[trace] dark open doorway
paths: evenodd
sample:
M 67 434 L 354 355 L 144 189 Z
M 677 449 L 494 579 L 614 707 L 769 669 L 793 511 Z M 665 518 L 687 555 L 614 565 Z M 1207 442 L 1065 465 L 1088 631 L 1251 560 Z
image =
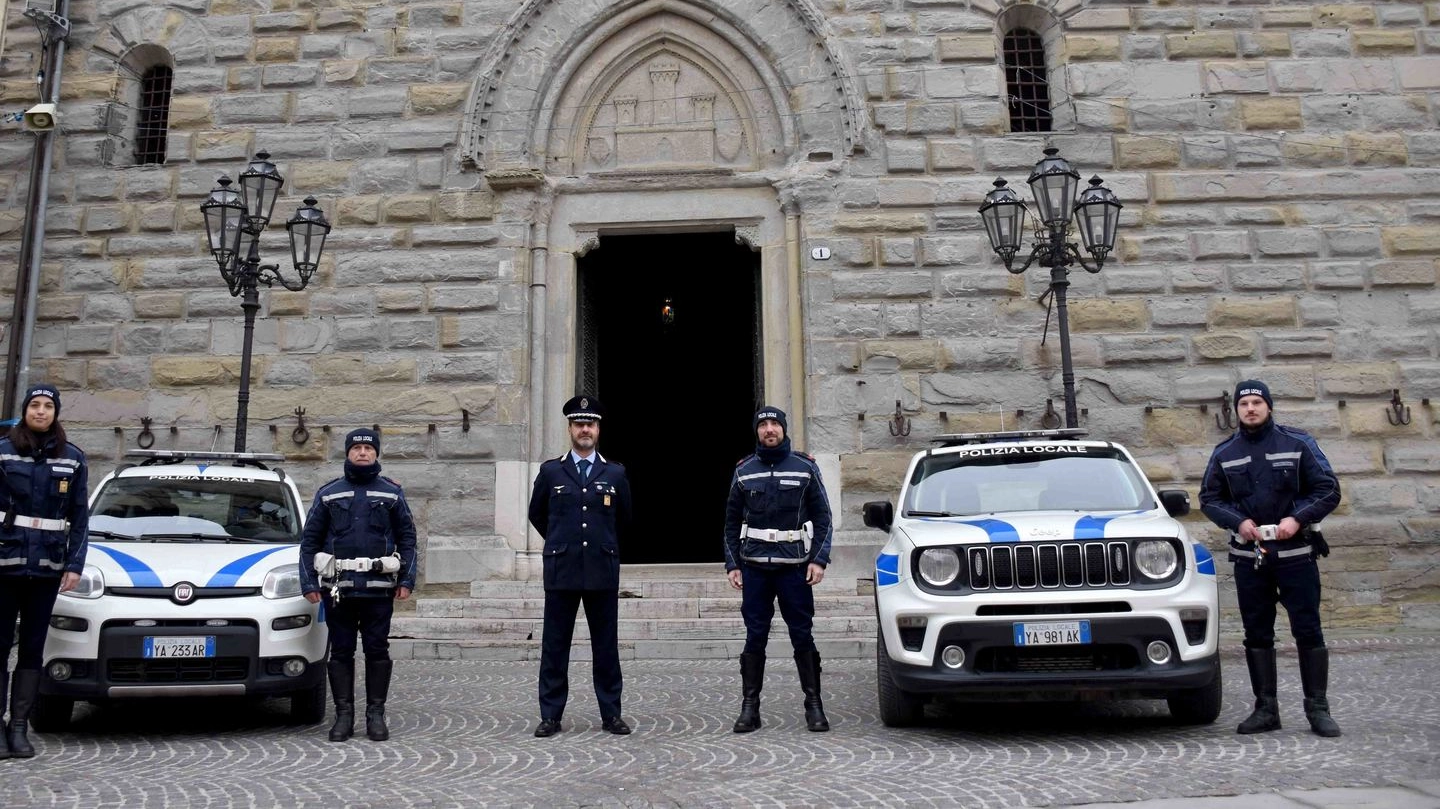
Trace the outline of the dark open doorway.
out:
M 755 437 L 748 424 L 761 392 L 759 313 L 759 255 L 736 242 L 733 232 L 607 236 L 578 263 L 578 390 L 594 392 L 608 409 L 602 425 L 600 451 L 625 465 L 632 485 L 636 526 L 621 548 L 622 563 L 713 562 L 723 560 L 722 534 L 725 500 L 735 463 L 753 450 Z

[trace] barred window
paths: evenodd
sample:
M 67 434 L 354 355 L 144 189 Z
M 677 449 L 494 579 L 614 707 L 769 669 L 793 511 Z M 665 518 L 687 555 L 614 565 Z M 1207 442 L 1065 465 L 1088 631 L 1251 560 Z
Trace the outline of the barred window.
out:
M 1014 28 L 1004 36 L 1003 47 L 1011 132 L 1045 132 L 1053 130 L 1044 42 L 1035 31 L 1025 28 Z
M 141 78 L 135 139 L 134 144 L 136 165 L 163 164 L 165 160 L 168 131 L 168 120 L 173 78 L 173 69 L 165 65 L 156 65 L 146 70 Z

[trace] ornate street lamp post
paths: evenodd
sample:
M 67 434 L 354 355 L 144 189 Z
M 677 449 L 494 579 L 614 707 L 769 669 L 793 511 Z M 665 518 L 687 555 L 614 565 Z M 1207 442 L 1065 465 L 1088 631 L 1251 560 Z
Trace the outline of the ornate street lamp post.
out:
M 1037 163 L 1027 181 L 1035 198 L 1036 218 L 1033 247 L 1028 258 L 1018 267 L 1012 263 L 1020 249 L 1028 209 L 1003 179 L 996 179 L 979 210 L 993 250 L 1000 256 L 1009 272 L 1019 275 L 1035 263 L 1050 269 L 1050 291 L 1056 306 L 1061 346 L 1062 374 L 1066 428 L 1078 427 L 1078 421 L 1068 324 L 1067 295 L 1069 267 L 1076 262 L 1089 273 L 1098 273 L 1114 246 L 1121 204 L 1098 176 L 1092 177 L 1089 187 L 1075 197 L 1080 176 L 1052 147 L 1044 150 L 1045 157 Z M 1086 250 L 1094 259 L 1094 265 L 1087 262 L 1075 243 L 1068 241 L 1072 214 Z
M 306 197 L 303 204 L 286 224 L 291 244 L 293 267 L 299 279 L 294 282 L 281 273 L 279 264 L 260 264 L 259 235 L 269 224 L 274 204 L 284 181 L 267 152 L 261 150 L 240 175 L 240 190 L 231 188 L 232 180 L 223 174 L 200 208 L 204 218 L 210 250 L 232 295 L 241 297 L 245 315 L 240 383 L 237 404 L 235 452 L 245 452 L 247 428 L 251 358 L 255 316 L 259 308 L 258 285 L 272 286 L 277 280 L 286 290 L 299 291 L 306 287 L 316 271 L 331 226 L 313 197 Z

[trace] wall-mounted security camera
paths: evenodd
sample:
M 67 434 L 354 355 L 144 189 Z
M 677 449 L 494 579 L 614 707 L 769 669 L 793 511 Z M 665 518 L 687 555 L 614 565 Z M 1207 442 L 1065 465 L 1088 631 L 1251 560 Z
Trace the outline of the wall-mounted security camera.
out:
M 23 116 L 24 124 L 27 129 L 34 131 L 52 131 L 58 126 L 58 114 L 57 105 L 52 103 L 42 103 L 34 106 L 25 112 Z

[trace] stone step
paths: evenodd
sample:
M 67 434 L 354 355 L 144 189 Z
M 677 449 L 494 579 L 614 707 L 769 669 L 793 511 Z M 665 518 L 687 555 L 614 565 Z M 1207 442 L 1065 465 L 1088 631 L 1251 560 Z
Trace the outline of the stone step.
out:
M 622 597 L 645 598 L 739 598 L 741 592 L 732 588 L 722 570 L 717 576 L 705 578 L 668 579 L 634 578 L 622 572 L 620 590 Z M 543 598 L 544 588 L 541 581 L 488 580 L 473 582 L 470 586 L 469 595 L 473 598 L 499 599 L 508 598 Z M 828 578 L 815 588 L 817 595 L 850 596 L 870 593 L 866 588 L 872 580 L 858 581 L 854 578 Z M 423 587 L 416 599 L 425 600 Z
M 539 619 L 496 619 L 403 617 L 397 615 L 392 621 L 391 637 L 440 640 L 525 639 L 538 640 L 542 634 L 543 621 Z M 745 633 L 744 621 L 738 615 L 733 617 L 703 618 L 621 618 L 618 623 L 618 635 L 621 640 L 743 640 Z M 815 618 L 813 630 L 816 637 L 839 638 L 874 638 L 876 625 L 874 616 L 821 616 Z M 577 619 L 574 635 L 575 640 L 589 640 L 588 626 L 582 616 Z M 772 638 L 787 638 L 784 624 L 778 615 L 772 623 Z
M 543 619 L 544 600 L 542 596 L 511 598 L 426 599 L 418 601 L 414 617 L 421 618 L 501 619 Z M 619 614 L 620 618 L 688 618 L 733 617 L 740 613 L 741 598 L 727 596 L 723 597 L 643 598 L 619 598 Z M 874 614 L 874 602 L 871 596 L 850 596 L 820 595 L 815 598 L 815 614 L 823 616 L 861 616 Z
M 390 641 L 390 656 L 399 659 L 450 659 L 514 661 L 523 660 L 539 662 L 541 643 L 537 640 L 452 640 L 396 638 Z M 618 644 L 621 660 L 655 660 L 736 659 L 743 649 L 744 641 L 743 637 L 732 639 L 679 639 L 623 640 Z M 874 659 L 877 645 L 873 634 L 867 639 L 816 637 L 816 645 L 822 659 Z M 791 657 L 790 645 L 782 630 L 779 636 L 772 634 L 769 655 L 774 660 Z M 590 661 L 592 657 L 588 643 L 575 643 L 571 650 L 571 661 Z

